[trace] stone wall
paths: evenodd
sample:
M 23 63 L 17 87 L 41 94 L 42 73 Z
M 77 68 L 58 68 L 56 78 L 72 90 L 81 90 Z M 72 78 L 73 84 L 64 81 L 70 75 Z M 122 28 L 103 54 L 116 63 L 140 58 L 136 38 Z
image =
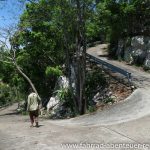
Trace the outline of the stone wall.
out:
M 136 64 L 141 65 L 146 69 L 150 69 L 150 37 L 146 36 L 135 36 L 135 37 L 123 39 L 119 40 L 118 44 L 118 48 L 116 52 L 116 54 L 118 58 L 118 59 L 122 59 L 129 63 L 130 64 Z

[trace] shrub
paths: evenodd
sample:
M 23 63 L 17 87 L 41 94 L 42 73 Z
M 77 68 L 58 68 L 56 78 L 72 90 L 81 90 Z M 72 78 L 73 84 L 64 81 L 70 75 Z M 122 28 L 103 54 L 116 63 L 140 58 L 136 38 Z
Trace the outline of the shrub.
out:
M 47 66 L 49 67 L 47 67 L 45 72 L 46 76 L 54 76 L 58 77 L 62 75 L 63 74 L 62 71 L 61 71 L 59 66 L 53 67 Z
M 10 104 L 17 101 L 17 102 L 20 101 L 24 99 L 24 95 L 20 93 L 22 92 L 19 91 L 19 87 L 12 87 L 8 84 L 4 83 L 1 81 L 0 82 L 0 106 L 1 106 L 5 105 Z
M 70 108 L 73 113 L 75 109 L 74 106 L 75 108 L 73 101 L 73 94 L 70 89 L 66 88 L 62 88 L 59 90 L 57 90 L 57 95 L 61 102 L 65 104 L 66 106 L 66 107 Z
M 10 88 L 8 84 L 0 83 L 0 106 L 2 106 L 11 102 L 15 100 L 15 94 L 13 90 L 13 89 Z
M 101 69 L 97 68 L 94 71 L 87 73 L 86 80 L 86 91 L 85 89 L 86 94 L 87 102 L 88 109 L 91 109 L 91 106 L 95 105 L 93 101 L 92 100 L 94 96 L 99 90 L 99 89 L 103 89 L 108 85 L 105 76 L 104 78 L 104 74 L 103 74 Z

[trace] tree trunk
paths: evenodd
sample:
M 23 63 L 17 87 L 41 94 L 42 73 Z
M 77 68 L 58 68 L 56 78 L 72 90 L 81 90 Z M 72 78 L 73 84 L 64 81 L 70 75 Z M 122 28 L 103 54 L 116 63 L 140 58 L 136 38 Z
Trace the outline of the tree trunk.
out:
M 35 93 L 40 97 L 34 85 L 30 79 L 20 68 L 15 61 L 14 63 L 13 63 L 18 71 L 26 80 L 30 85 Z
M 69 40 L 70 40 L 68 34 L 67 30 L 66 29 L 66 25 L 69 23 L 64 22 L 63 24 L 64 40 L 65 46 L 64 46 L 66 59 L 65 60 L 66 69 L 68 80 L 69 78 L 69 88 L 71 91 L 73 97 L 71 98 L 73 98 L 74 108 L 75 112 L 78 113 L 79 111 L 77 102 L 73 92 L 74 91 L 72 85 L 72 83 L 75 81 L 72 81 L 71 76 L 72 76 L 71 73 L 71 64 L 72 66 L 70 51 L 71 50 L 69 44 L 70 43 Z M 65 18 L 67 16 L 64 8 L 62 7 L 61 7 L 62 18 Z M 64 6 L 63 5 L 63 1 L 61 0 L 61 4 L 60 2 L 61 6 Z
M 86 50 L 85 33 L 85 28 L 84 17 L 83 19 L 85 9 L 84 4 L 84 0 L 81 9 L 81 4 L 79 0 L 76 0 L 77 8 L 77 13 L 78 27 L 77 32 L 78 30 L 76 44 L 77 52 L 76 50 L 77 60 L 77 83 L 77 94 L 79 105 L 79 110 L 81 115 L 85 113 L 86 109 L 86 105 L 85 90 L 85 76 L 86 60 Z

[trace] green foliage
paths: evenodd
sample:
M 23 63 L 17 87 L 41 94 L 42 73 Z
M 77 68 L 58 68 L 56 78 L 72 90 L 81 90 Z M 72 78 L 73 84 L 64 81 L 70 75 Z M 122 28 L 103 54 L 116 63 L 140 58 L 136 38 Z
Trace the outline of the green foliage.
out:
M 52 93 L 55 83 L 56 77 L 61 75 L 62 73 L 57 66 L 64 64 L 64 54 L 63 50 L 64 46 L 63 41 L 62 22 L 61 5 L 59 5 L 60 1 L 58 0 L 55 2 L 52 0 L 40 0 L 35 3 L 27 3 L 26 8 L 20 19 L 19 27 L 17 31 L 12 39 L 12 44 L 16 46 L 17 51 L 16 53 L 18 66 L 22 67 L 24 72 L 32 81 L 42 97 L 46 98 L 50 96 L 49 94 Z M 30 85 L 24 87 L 24 90 L 27 91 Z M 48 78 L 49 75 L 52 78 Z
M 18 25 L 18 29 L 10 40 L 11 44 L 16 50 L 16 59 L 18 64 L 25 74 L 31 79 L 40 95 L 44 98 L 50 97 L 50 93 L 52 94 L 53 89 L 55 85 L 56 79 L 58 76 L 62 75 L 62 72 L 58 66 L 62 66 L 62 64 L 66 63 L 66 53 L 68 53 L 70 60 L 74 55 L 74 53 L 77 47 L 76 46 L 77 38 L 79 35 L 78 28 L 82 28 L 79 26 L 79 21 L 77 15 L 78 11 L 76 5 L 76 1 L 70 1 L 66 0 L 62 1 L 58 0 L 38 0 L 33 3 L 27 3 L 26 8 L 20 18 L 20 21 Z M 118 42 L 119 38 L 130 37 L 136 34 L 144 34 L 140 33 L 148 27 L 149 29 L 149 17 L 150 11 L 149 4 L 149 0 L 132 0 L 128 1 L 122 0 L 87 0 L 85 1 L 80 1 L 81 5 L 85 4 L 85 12 L 83 15 L 85 26 L 86 42 L 89 42 L 97 40 L 107 41 L 111 43 L 110 46 L 110 54 L 115 56 Z M 12 87 L 15 86 L 19 92 L 23 92 L 23 96 L 28 91 L 29 85 L 24 79 L 19 76 L 14 66 L 13 65 L 1 63 L 0 66 L 0 77 L 4 83 L 8 84 Z M 99 88 L 99 85 L 104 86 L 106 82 L 102 74 L 98 74 L 98 72 L 94 73 L 87 73 L 86 90 L 86 94 L 89 101 L 95 92 L 94 89 Z M 2 46 L 1 49 L 1 53 L 5 54 L 6 57 L 8 54 Z M 144 32 L 144 33 L 149 34 L 149 32 Z
M 96 111 L 96 106 L 94 104 L 93 106 L 89 105 L 88 108 L 88 112 L 91 113 Z
M 9 63 L 6 62 L 8 61 L 7 59 L 8 51 L 4 51 L 4 52 L 1 51 L 2 56 L 6 56 L 6 59 L 5 57 L 2 59 L 5 61 L 0 64 L 0 92 L 1 90 L 0 97 L 0 104 L 3 105 L 7 104 L 8 103 L 13 103 L 15 101 L 19 101 L 23 99 L 24 99 L 24 95 L 26 94 L 25 90 L 26 84 L 27 83 L 23 81 L 25 80 L 19 75 L 14 66 L 11 62 Z
M 58 98 L 59 96 L 60 101 L 64 102 L 68 101 L 68 97 L 70 96 L 69 93 L 70 95 L 68 88 L 62 88 L 56 91 L 57 93 Z
M 70 89 L 66 88 L 62 88 L 58 90 L 57 89 L 56 94 L 62 103 L 66 105 L 65 106 L 69 108 L 71 111 L 71 113 L 75 113 L 75 108 L 73 100 L 73 94 Z
M 78 12 L 76 4 L 76 1 L 70 1 L 66 0 L 62 1 L 58 0 L 39 0 L 33 3 L 27 2 L 26 7 L 22 15 L 21 15 L 17 30 L 13 36 L 10 40 L 12 46 L 16 51 L 16 59 L 17 63 L 21 69 L 32 81 L 40 95 L 44 98 L 48 98 L 52 92 L 55 84 L 56 78 L 62 74 L 62 73 L 57 66 L 61 66 L 62 64 L 66 63 L 66 50 L 71 59 L 74 54 L 76 48 L 75 44 L 77 40 L 79 24 L 78 16 Z M 99 29 L 97 25 L 92 23 L 95 18 L 91 15 L 94 11 L 93 7 L 94 1 L 90 0 L 85 1 L 80 1 L 81 5 L 85 4 L 85 12 L 83 16 L 87 22 L 85 20 L 86 27 L 85 31 L 87 31 L 88 39 L 92 40 L 97 38 L 99 34 L 96 35 Z M 10 72 L 9 69 L 3 74 L 0 73 L 0 77 L 7 83 L 14 84 L 24 89 L 24 93 L 28 91 L 30 85 L 26 81 L 22 79 L 16 78 L 17 71 L 13 68 Z M 88 19 L 92 16 L 93 19 Z M 93 30 L 97 28 L 97 31 Z M 7 72 L 9 73 L 7 77 Z M 22 87 L 19 85 L 22 84 Z
M 47 67 L 45 72 L 46 76 L 54 76 L 58 77 L 62 75 L 63 75 L 62 71 L 61 71 L 59 66 L 53 67 L 47 66 L 49 67 Z
M 10 101 L 9 96 L 9 87 L 6 85 L 1 83 L 0 86 L 0 92 L 1 90 L 0 97 L 0 105 L 3 105 Z
M 114 99 L 109 97 L 103 100 L 103 102 L 107 104 L 110 103 L 114 103 Z
M 118 41 L 119 39 L 123 39 L 125 37 L 131 37 L 137 35 L 145 35 L 149 34 L 149 17 L 150 11 L 149 4 L 149 0 L 134 0 L 126 1 L 118 0 L 120 1 L 108 0 L 104 0 L 99 2 L 96 8 L 97 14 L 97 19 L 100 29 L 101 34 L 105 37 L 105 41 L 107 41 L 111 43 L 110 50 L 110 55 L 114 56 L 116 54 L 115 52 L 117 48 Z
M 26 93 L 24 90 L 26 88 L 27 84 L 22 77 L 18 74 L 14 74 L 14 76 L 12 78 L 10 83 L 9 84 L 10 86 L 15 87 L 16 87 L 17 91 L 18 91 L 19 95 L 23 95 L 20 97 L 22 99 Z
M 101 70 L 97 68 L 97 69 L 91 72 L 87 73 L 86 82 L 86 91 L 87 105 L 92 106 L 93 104 L 92 99 L 95 94 L 96 94 L 99 89 L 104 89 L 107 85 L 106 77 L 105 79 L 103 72 L 102 74 L 102 70 Z
M 3 82 L 7 83 L 11 82 L 11 78 L 13 77 L 14 73 L 14 66 L 10 64 L 6 63 L 0 63 L 0 77 L 3 81 Z
M 12 88 L 7 84 L 3 84 L 5 83 L 0 82 L 0 106 L 2 106 L 6 104 L 9 104 L 15 101 L 16 99 L 16 94 L 13 88 Z
M 18 53 L 17 58 L 17 63 L 21 65 L 21 66 L 25 68 L 32 65 L 30 64 L 31 62 L 31 58 L 30 54 L 25 51 L 22 51 Z

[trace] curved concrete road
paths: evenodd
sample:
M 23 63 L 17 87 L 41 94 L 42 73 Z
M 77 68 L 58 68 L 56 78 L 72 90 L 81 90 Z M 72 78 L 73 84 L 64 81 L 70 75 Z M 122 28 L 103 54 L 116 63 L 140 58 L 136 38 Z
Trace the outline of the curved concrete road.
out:
M 129 121 L 136 120 L 145 116 L 150 115 L 150 90 L 149 88 L 145 88 L 145 89 L 140 88 L 136 90 L 135 90 L 127 99 L 119 103 L 109 107 L 102 111 L 98 111 L 95 113 L 90 115 L 90 114 L 67 120 L 66 120 L 57 121 L 53 122 L 61 125 L 76 125 L 91 126 L 106 125 L 110 125 L 127 122 Z
M 128 66 L 119 62 L 108 60 L 112 63 L 120 67 L 123 67 L 130 71 L 133 75 L 135 84 L 140 87 L 136 90 L 125 100 L 108 108 L 103 111 L 98 111 L 92 115 L 85 115 L 73 119 L 63 120 L 50 120 L 40 119 L 40 128 L 29 128 L 29 117 L 16 114 L 15 110 L 17 106 L 16 104 L 1 111 L 0 112 L 0 150 L 61 150 L 65 149 L 72 150 L 78 149 L 87 150 L 96 150 L 100 149 L 105 150 L 115 150 L 113 149 L 122 150 L 145 150 L 150 149 L 150 84 L 150 74 L 141 71 L 131 66 Z M 87 52 L 89 52 L 97 57 L 101 51 L 104 45 L 100 45 Z M 120 144 L 123 146 L 118 147 L 118 144 Z M 133 148 L 134 145 L 137 148 Z M 117 146 L 115 149 L 114 146 Z M 147 144 L 146 146 L 143 144 Z
M 116 61 L 112 60 L 108 60 L 108 57 L 102 57 L 107 55 L 107 54 L 106 50 L 107 46 L 106 44 L 102 44 L 88 49 L 87 52 L 92 55 L 96 57 L 104 60 L 114 65 L 124 69 L 132 73 L 133 82 L 137 87 L 139 89 L 137 89 L 125 100 L 102 111 L 98 111 L 93 115 L 86 115 L 72 119 L 68 120 L 58 121 L 54 122 L 63 125 L 84 125 L 82 126 L 92 125 L 96 126 L 97 125 L 109 125 L 121 123 L 139 119 L 140 118 L 145 116 L 150 115 L 150 74 L 140 70 L 139 68 L 127 65 L 123 63 Z
M 87 52 L 88 53 L 96 57 L 108 62 L 109 63 L 113 65 L 121 68 L 131 73 L 132 73 L 132 81 L 137 87 L 141 88 L 150 87 L 150 73 L 145 72 L 141 70 L 141 68 L 134 66 L 128 65 L 124 63 L 117 61 L 108 59 L 107 54 L 107 46 L 109 45 L 105 44 L 102 44 L 98 45 L 94 47 L 88 49 Z

